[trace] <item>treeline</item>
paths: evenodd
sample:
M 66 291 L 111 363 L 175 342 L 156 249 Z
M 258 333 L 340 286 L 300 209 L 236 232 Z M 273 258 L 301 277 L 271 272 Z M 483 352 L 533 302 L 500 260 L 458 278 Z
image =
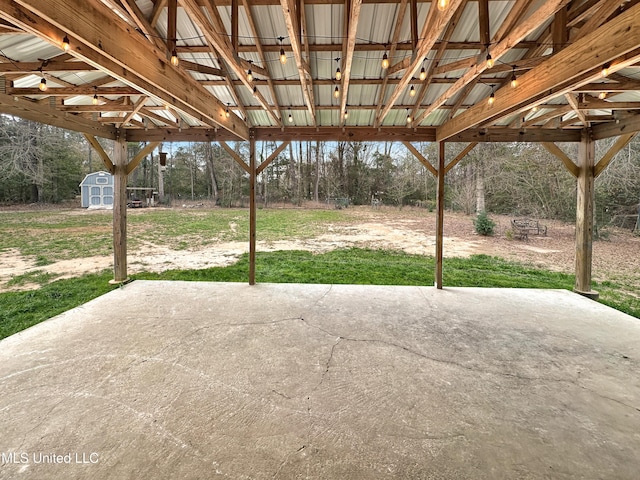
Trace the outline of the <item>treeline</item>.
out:
M 257 191 L 259 202 L 265 205 L 286 203 L 300 205 L 308 201 L 335 204 L 379 204 L 401 206 L 410 205 L 433 208 L 435 204 L 436 180 L 429 170 L 400 144 L 352 142 L 293 142 L 266 167 L 258 178 Z M 446 175 L 446 208 L 470 213 L 485 210 L 489 212 L 570 220 L 575 218 L 576 181 L 559 160 L 539 144 L 508 143 L 504 144 L 480 144 Z M 82 135 L 24 120 L 0 115 L 0 203 L 57 202 L 75 197 L 79 192 L 79 183 L 88 172 L 105 169 Z M 161 150 L 166 153 L 166 166 L 161 166 L 158 150 L 145 158 L 129 178 L 129 186 L 152 187 L 159 191 L 164 203 L 180 200 L 210 200 L 223 207 L 248 205 L 249 185 L 248 173 L 217 143 L 162 144 Z M 640 198 L 640 141 L 633 141 L 618 154 L 610 165 L 596 181 L 597 222 L 602 225 L 615 216 L 636 214 Z M 432 143 L 415 143 L 416 147 L 432 165 L 437 165 L 437 146 Z M 258 142 L 256 154 L 259 164 L 269 157 L 278 145 L 271 142 Z M 450 143 L 446 145 L 447 160 L 455 158 L 466 145 Z M 597 141 L 596 159 L 601 158 L 616 139 Z M 248 159 L 248 143 L 229 143 L 240 158 Z M 560 145 L 570 158 L 577 158 L 577 144 Z M 130 158 L 143 148 L 143 144 L 129 144 Z M 110 152 L 110 142 L 102 142 L 106 152 Z

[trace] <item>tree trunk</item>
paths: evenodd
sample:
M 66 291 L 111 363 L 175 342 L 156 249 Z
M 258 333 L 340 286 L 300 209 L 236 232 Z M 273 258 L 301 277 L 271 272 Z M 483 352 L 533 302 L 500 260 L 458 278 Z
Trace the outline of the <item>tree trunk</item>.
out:
M 483 164 L 480 160 L 476 166 L 476 212 L 478 213 L 482 212 L 486 210 L 485 205 L 485 198 L 484 175 L 484 171 Z
M 314 200 L 317 204 L 319 201 L 319 193 L 320 171 L 320 142 L 316 140 L 316 155 L 315 170 L 314 193 Z

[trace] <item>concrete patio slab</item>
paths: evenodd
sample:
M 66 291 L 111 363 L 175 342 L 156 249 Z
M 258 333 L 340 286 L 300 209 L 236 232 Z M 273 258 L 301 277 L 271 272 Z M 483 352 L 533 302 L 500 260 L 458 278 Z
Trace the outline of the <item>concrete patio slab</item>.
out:
M 137 281 L 0 342 L 0 479 L 296 479 L 638 479 L 640 462 L 640 321 L 570 292 L 540 290 L 368 286 L 165 282 Z

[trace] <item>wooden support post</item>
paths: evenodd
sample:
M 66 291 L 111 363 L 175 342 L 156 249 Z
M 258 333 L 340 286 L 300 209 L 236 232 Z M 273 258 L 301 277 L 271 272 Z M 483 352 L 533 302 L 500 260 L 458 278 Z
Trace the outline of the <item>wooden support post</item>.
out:
M 595 194 L 594 183 L 594 169 L 595 143 L 591 135 L 591 129 L 583 129 L 581 141 L 579 147 L 579 169 L 577 183 L 576 237 L 575 287 L 574 291 L 593 299 L 598 299 L 598 293 L 591 290 L 592 249 Z
M 437 289 L 443 289 L 443 226 L 444 204 L 444 189 L 445 167 L 445 142 L 439 142 L 439 156 L 437 182 L 437 196 L 436 200 L 437 204 L 436 225 L 436 254 L 435 277 L 435 284 Z
M 118 284 L 128 281 L 127 270 L 127 224 L 126 220 L 127 210 L 126 192 L 127 182 L 127 142 L 123 139 L 119 139 L 114 142 L 113 165 L 114 163 L 114 193 L 113 216 L 113 239 L 114 261 L 114 279 L 109 283 Z
M 249 173 L 250 177 L 249 188 L 250 218 L 249 261 L 249 285 L 255 285 L 255 268 L 256 246 L 256 194 L 255 190 L 257 173 L 256 167 L 255 148 L 255 139 L 251 134 L 249 144 L 250 148 L 249 159 Z

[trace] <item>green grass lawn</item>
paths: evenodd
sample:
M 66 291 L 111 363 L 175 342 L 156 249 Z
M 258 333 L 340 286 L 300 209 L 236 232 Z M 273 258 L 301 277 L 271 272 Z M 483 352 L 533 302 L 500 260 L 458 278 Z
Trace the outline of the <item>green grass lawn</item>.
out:
M 393 251 L 358 249 L 353 248 L 318 254 L 302 251 L 282 251 L 257 254 L 256 281 L 264 283 L 316 283 L 339 284 L 416 285 L 433 286 L 434 270 L 434 258 Z M 0 338 L 6 337 L 101 295 L 117 287 L 108 284 L 113 272 L 107 271 L 101 274 L 87 275 L 78 278 L 55 281 L 33 291 L 0 293 Z M 501 287 L 573 289 L 574 275 L 548 271 L 486 255 L 477 255 L 469 258 L 445 258 L 443 283 L 447 286 Z M 146 273 L 133 275 L 132 279 L 248 282 L 248 256 L 244 255 L 234 265 L 198 270 L 175 270 L 158 274 Z M 640 319 L 640 299 L 611 282 L 593 286 L 601 293 L 602 302 Z

